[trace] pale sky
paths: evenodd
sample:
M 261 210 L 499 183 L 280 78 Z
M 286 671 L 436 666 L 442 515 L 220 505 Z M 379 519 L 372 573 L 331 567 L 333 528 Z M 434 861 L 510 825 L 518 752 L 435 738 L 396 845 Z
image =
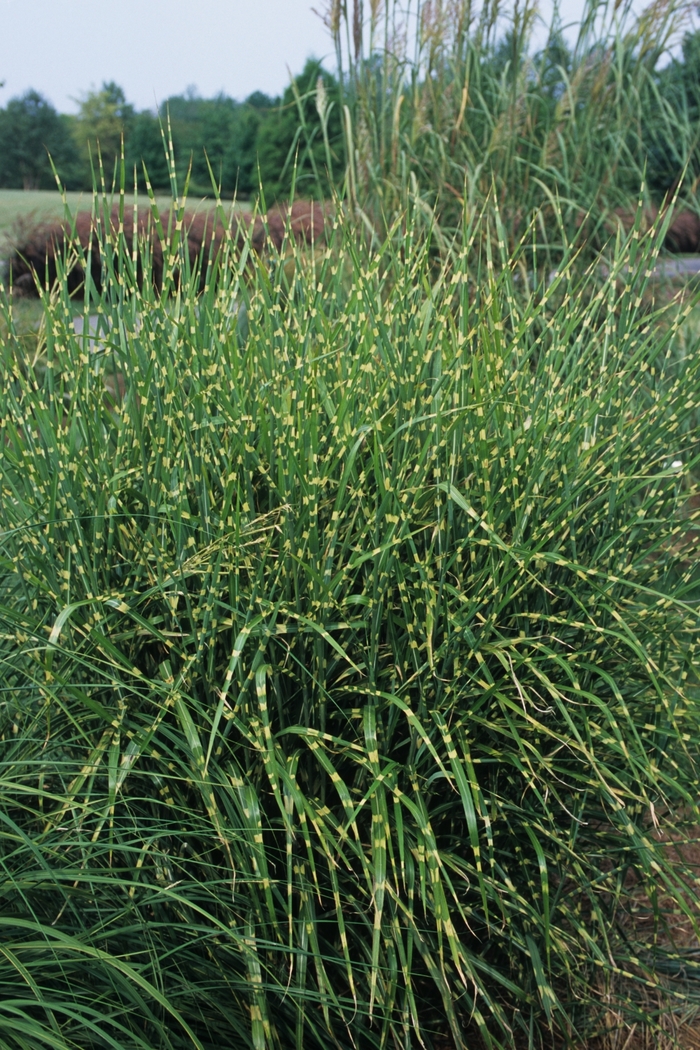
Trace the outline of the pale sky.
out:
M 274 96 L 289 83 L 289 71 L 299 73 L 307 56 L 328 57 L 329 69 L 334 65 L 330 40 L 323 24 L 311 7 L 323 7 L 323 0 L 0 0 L 0 82 L 0 105 L 31 87 L 43 93 L 61 112 L 76 111 L 76 97 L 110 79 L 123 86 L 128 100 L 139 109 L 154 108 L 159 102 L 194 85 L 203 97 L 210 97 L 221 91 L 239 100 L 258 89 Z M 560 0 L 564 21 L 578 19 L 584 0 Z M 552 0 L 543 0 L 545 10 Z
M 309 54 L 322 57 L 331 51 L 330 39 L 322 22 L 311 10 L 319 0 L 0 0 L 0 81 L 6 81 L 0 92 L 0 105 L 31 86 L 46 95 L 61 112 L 75 111 L 74 97 L 106 80 L 116 80 L 138 109 L 155 107 L 156 103 L 194 84 L 205 98 L 221 91 L 240 99 L 258 89 L 276 95 L 290 82 L 287 67 L 298 74 Z

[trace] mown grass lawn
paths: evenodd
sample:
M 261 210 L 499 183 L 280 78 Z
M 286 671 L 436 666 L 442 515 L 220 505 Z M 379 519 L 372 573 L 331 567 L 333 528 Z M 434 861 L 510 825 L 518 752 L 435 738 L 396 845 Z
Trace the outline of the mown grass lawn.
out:
M 60 194 L 55 190 L 47 190 L 27 191 L 11 189 L 0 189 L 0 237 L 7 236 L 18 221 L 43 221 L 63 218 L 64 206 Z M 92 194 L 83 192 L 69 192 L 66 197 L 71 211 L 90 210 Z
M 4 243 L 18 223 L 30 224 L 62 219 L 64 215 L 64 205 L 61 195 L 55 190 L 44 190 L 28 191 L 9 189 L 0 189 L 0 258 L 3 254 Z M 65 193 L 67 204 L 72 214 L 82 211 L 90 211 L 93 204 L 92 194 L 88 192 L 69 192 Z M 215 201 L 210 197 L 198 199 L 193 198 L 188 202 L 192 210 L 213 208 Z M 171 204 L 171 197 L 160 196 L 156 198 L 158 206 L 161 210 L 167 210 Z M 140 197 L 141 207 L 148 207 L 148 197 L 144 193 Z M 125 194 L 126 206 L 132 206 L 134 198 L 132 194 Z M 237 207 L 247 211 L 249 205 L 245 202 L 238 202 Z

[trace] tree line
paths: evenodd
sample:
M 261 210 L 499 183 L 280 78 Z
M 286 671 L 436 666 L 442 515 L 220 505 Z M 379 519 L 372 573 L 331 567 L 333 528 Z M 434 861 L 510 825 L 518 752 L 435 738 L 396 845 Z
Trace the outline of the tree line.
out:
M 38 91 L 30 90 L 0 109 L 0 188 L 46 189 L 55 187 L 54 167 L 66 189 L 91 189 L 99 155 L 110 185 L 123 144 L 127 173 L 135 171 L 143 188 L 144 167 L 155 191 L 171 189 L 167 143 L 173 141 L 175 170 L 180 181 L 189 171 L 191 192 L 211 193 L 213 179 L 223 194 L 249 197 L 262 188 L 268 203 L 289 196 L 295 179 L 297 195 L 326 195 L 332 182 L 338 183 L 346 172 L 340 103 L 353 101 L 350 95 L 342 99 L 339 80 L 312 58 L 278 98 L 257 91 L 241 102 L 222 94 L 208 100 L 192 89 L 164 101 L 157 111 L 136 111 L 120 86 L 112 81 L 84 95 L 75 115 L 60 114 Z M 700 32 L 686 34 L 680 54 L 656 74 L 655 85 L 645 104 L 646 117 L 642 131 L 646 146 L 648 183 L 659 198 L 678 183 L 687 155 L 687 142 L 680 143 L 666 130 L 675 123 L 697 128 L 700 141 Z M 556 45 L 556 61 L 542 77 L 542 98 L 555 97 L 573 56 L 561 38 Z M 487 59 L 499 67 L 507 64 L 508 42 L 503 40 Z M 690 151 L 691 176 L 700 177 L 700 147 Z
M 262 185 L 266 198 L 273 200 L 288 196 L 296 178 L 297 192 L 312 195 L 329 192 L 329 178 L 337 179 L 344 169 L 337 80 L 312 58 L 281 96 L 274 98 L 257 91 L 241 102 L 222 94 L 206 100 L 193 89 L 167 99 L 156 111 L 137 111 L 118 84 L 109 81 L 82 97 L 76 115 L 60 114 L 42 94 L 32 89 L 8 102 L 0 112 L 0 188 L 47 189 L 55 187 L 54 167 L 66 189 L 91 189 L 100 157 L 107 181 L 111 183 L 123 144 L 128 182 L 135 168 L 142 188 L 145 184 L 144 167 L 154 190 L 170 190 L 170 176 L 167 146 L 172 139 L 176 175 L 182 181 L 189 171 L 191 192 L 212 193 L 212 177 L 223 193 L 249 197 Z

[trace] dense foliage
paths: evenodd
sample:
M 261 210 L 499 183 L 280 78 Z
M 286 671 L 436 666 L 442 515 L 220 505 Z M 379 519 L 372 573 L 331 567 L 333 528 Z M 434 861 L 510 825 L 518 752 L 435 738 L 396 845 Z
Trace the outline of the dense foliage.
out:
M 657 191 L 664 192 L 675 188 L 686 163 L 689 164 L 690 181 L 694 187 L 700 174 L 700 33 L 696 32 L 684 35 L 681 55 L 675 57 L 658 75 L 656 92 L 647 116 L 648 126 L 645 132 L 649 142 L 649 178 Z M 665 122 L 659 118 L 663 115 L 676 131 L 675 136 L 658 132 Z
M 47 100 L 31 89 L 21 97 L 11 100 L 4 109 L 0 110 L 0 186 L 20 188 L 27 190 L 53 188 L 55 180 L 51 167 L 50 156 L 66 176 L 72 174 L 76 158 L 76 147 L 66 118 L 59 115 Z
M 203 295 L 177 240 L 172 241 L 162 297 L 136 284 L 129 242 L 106 247 L 103 292 L 85 288 L 84 335 L 76 335 L 66 282 L 43 301 L 42 343 L 28 353 L 6 303 L 1 372 L 0 693 L 0 1038 L 8 1050 L 45 1048 L 402 1047 L 536 1046 L 602 1025 L 600 1003 L 642 1021 L 666 971 L 693 975 L 692 955 L 681 970 L 666 931 L 668 909 L 696 914 L 697 902 L 654 826 L 695 814 L 698 780 L 697 588 L 686 503 L 699 450 L 700 356 L 677 307 L 650 316 L 645 294 L 653 245 L 621 245 L 607 280 L 565 268 L 553 283 L 526 287 L 520 258 L 448 254 L 436 271 L 430 240 L 408 216 L 405 230 L 368 253 L 343 221 L 327 251 L 238 266 L 237 250 L 209 273 Z M 646 900 L 652 924 L 641 938 L 624 916 Z

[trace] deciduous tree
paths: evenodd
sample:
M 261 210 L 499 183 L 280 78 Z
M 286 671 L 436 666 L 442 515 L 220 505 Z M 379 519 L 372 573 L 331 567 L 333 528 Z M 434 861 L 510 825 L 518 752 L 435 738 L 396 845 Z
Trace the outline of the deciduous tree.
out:
M 91 91 L 84 95 L 79 104 L 79 112 L 74 127 L 75 138 L 82 155 L 86 162 L 91 155 L 94 163 L 99 149 L 107 173 L 110 174 L 116 157 L 120 154 L 122 137 L 127 135 L 134 116 L 134 107 L 127 102 L 123 89 L 115 82 L 104 82 L 100 91 Z

